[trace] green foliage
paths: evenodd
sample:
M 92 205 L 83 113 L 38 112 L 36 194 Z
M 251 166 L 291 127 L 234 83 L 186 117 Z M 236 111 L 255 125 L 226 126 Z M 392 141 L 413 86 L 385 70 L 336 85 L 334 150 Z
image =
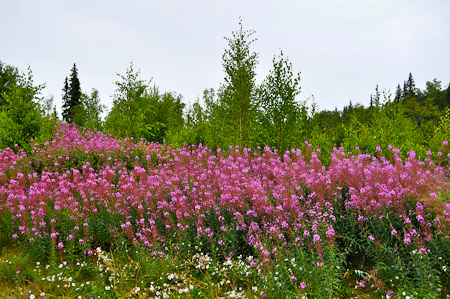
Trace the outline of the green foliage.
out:
M 116 91 L 114 95 L 113 105 L 112 109 L 108 115 L 106 121 L 106 128 L 112 133 L 119 136 L 126 136 L 133 137 L 137 139 L 143 138 L 151 141 L 154 136 L 154 132 L 161 125 L 150 121 L 155 118 L 155 113 L 154 109 L 156 105 L 155 93 L 154 89 L 149 88 L 149 82 L 140 79 L 139 72 L 134 72 L 132 62 L 125 75 L 118 75 L 122 81 L 116 81 Z
M 251 46 L 255 39 L 253 39 L 254 31 L 243 29 L 242 20 L 240 20 L 238 30 L 232 33 L 232 38 L 225 38 L 228 42 L 228 47 L 223 55 L 223 65 L 225 73 L 225 82 L 216 93 L 213 89 L 205 89 L 202 98 L 203 106 L 198 99 L 187 112 L 185 126 L 175 135 L 172 131 L 168 141 L 176 145 L 181 145 L 185 142 L 189 144 L 196 144 L 203 143 L 214 150 L 218 148 L 226 148 L 230 145 L 248 146 L 254 148 L 267 145 L 282 151 L 291 148 L 304 141 L 309 131 L 307 103 L 297 101 L 296 96 L 300 93 L 299 74 L 293 75 L 292 65 L 282 52 L 273 61 L 274 67 L 262 85 L 258 87 L 255 82 L 257 60 L 258 54 L 251 51 Z
M 273 68 L 260 87 L 260 99 L 259 108 L 261 116 L 260 124 L 261 126 L 260 130 L 264 130 L 264 142 L 272 148 L 277 148 L 282 152 L 292 146 L 298 131 L 297 125 L 302 123 L 307 118 L 305 104 L 298 103 L 295 98 L 300 92 L 300 74 L 294 75 L 292 69 L 292 65 L 281 50 L 278 60 L 274 57 L 273 62 Z
M 350 121 L 345 127 L 345 135 L 342 144 L 346 150 L 353 151 L 357 146 L 362 152 L 375 153 L 378 145 L 383 150 L 387 152 L 389 145 L 395 148 L 399 148 L 404 155 L 411 150 L 415 150 L 423 153 L 425 145 L 420 143 L 420 133 L 412 120 L 408 118 L 405 114 L 402 104 L 398 103 L 386 102 L 381 109 L 374 109 L 370 122 L 366 123 L 362 123 L 357 114 L 354 114 Z
M 175 133 L 178 129 L 182 127 L 184 122 L 182 114 L 184 105 L 181 101 L 181 96 L 171 93 L 163 93 L 162 95 L 156 86 L 150 87 L 148 82 L 141 79 L 139 70 L 135 73 L 132 62 L 125 75 L 119 75 L 121 81 L 116 82 L 117 87 L 113 102 L 113 107 L 106 119 L 105 125 L 107 130 L 116 135 L 123 137 L 134 137 L 136 140 L 142 138 L 148 141 L 163 142 L 169 132 Z
M 5 94 L 7 94 L 12 90 L 10 89 L 15 89 L 21 76 L 17 68 L 3 63 L 4 62 L 0 61 L 0 107 L 7 105 L 5 97 Z
M 40 104 L 41 100 L 40 93 L 43 87 L 42 85 L 34 87 L 31 69 L 29 69 L 27 75 L 23 74 L 19 74 L 15 68 L 8 66 L 2 68 L 8 69 L 1 74 L 9 77 L 0 79 L 5 85 L 0 87 L 4 91 L 1 95 L 0 116 L 0 148 L 10 147 L 11 148 L 16 148 L 16 144 L 20 147 L 29 150 L 31 139 L 40 136 L 44 127 L 48 127 L 47 123 L 52 121 L 55 118 L 51 115 L 44 117 L 44 112 Z
M 100 103 L 100 99 L 99 95 L 98 90 L 92 88 L 91 94 L 82 93 L 81 100 L 81 105 L 78 105 L 74 110 L 74 116 L 73 118 L 75 123 L 89 129 L 93 129 L 100 130 L 103 128 L 103 121 L 101 115 L 106 109 L 106 106 Z
M 230 132 L 227 136 L 227 144 L 236 144 L 242 146 L 249 145 L 249 140 L 253 126 L 252 121 L 254 119 L 253 115 L 255 111 L 255 98 L 256 88 L 255 79 L 258 54 L 250 50 L 251 44 L 256 40 L 251 37 L 256 32 L 243 29 L 242 20 L 239 20 L 239 30 L 232 32 L 232 38 L 225 38 L 228 43 L 228 47 L 222 57 L 225 74 L 225 83 L 222 88 L 219 97 L 220 104 L 225 111 L 226 117 L 221 119 L 222 123 L 226 130 Z
M 140 79 L 139 72 L 134 72 L 132 63 L 125 75 L 119 75 L 113 107 L 107 117 L 105 129 L 109 132 L 122 137 L 130 136 L 135 138 L 178 146 L 203 144 L 214 150 L 218 148 L 226 149 L 232 144 L 254 148 L 267 145 L 283 154 L 285 150 L 301 147 L 305 140 L 322 151 L 321 158 L 326 164 L 333 147 L 343 146 L 352 152 L 357 146 L 362 152 L 375 153 L 378 147 L 386 152 L 390 145 L 400 149 L 403 156 L 412 149 L 424 156 L 428 147 L 438 151 L 445 137 L 435 129 L 439 126 L 442 110 L 449 105 L 449 90 L 442 90 L 441 83 L 435 79 L 427 83 L 424 92 L 416 87 L 411 73 L 401 89 L 399 84 L 392 101 L 388 92 L 381 93 L 377 84 L 369 108 L 351 102 L 340 111 L 317 111 L 316 107 L 310 107 L 296 99 L 300 92 L 300 74 L 294 74 L 292 65 L 282 52 L 273 59 L 273 68 L 259 87 L 255 82 L 258 54 L 251 50 L 255 32 L 251 30 L 244 30 L 241 19 L 238 30 L 232 32 L 231 38 L 226 38 L 228 46 L 223 55 L 224 81 L 219 90 L 205 89 L 202 96 L 185 111 L 181 96 L 174 93 L 162 93 L 148 82 Z M 80 124 L 90 128 L 102 129 L 102 124 L 99 116 L 103 108 L 99 105 L 98 94 L 93 92 L 90 97 L 84 95 L 83 106 L 79 108 Z M 7 125 L 9 131 L 15 130 L 13 126 Z
M 162 94 L 158 94 L 158 100 L 156 104 L 156 123 L 161 124 L 156 132 L 154 137 L 151 141 L 162 143 L 165 139 L 182 129 L 184 125 L 183 110 L 185 105 L 182 101 L 182 96 L 171 92 L 167 92 Z
M 23 283 L 32 280 L 36 280 L 37 273 L 33 273 L 33 271 L 28 266 L 33 262 L 29 255 L 25 254 L 19 254 L 19 252 L 2 250 L 0 260 L 0 283 L 6 283 L 10 284 Z
M 2 110 L 0 113 L 0 147 L 3 148 L 9 147 L 14 148 L 17 143 L 24 144 L 22 136 L 21 128 L 20 128 L 19 124 L 15 123 L 8 114 L 7 111 Z
M 216 96 L 213 89 L 205 89 L 203 95 L 203 99 L 205 104 L 204 123 L 206 124 L 205 133 L 205 140 L 207 145 L 214 149 L 221 148 L 226 148 L 228 144 L 227 143 L 230 139 L 236 137 L 228 137 L 234 133 L 233 131 L 229 131 L 224 123 L 227 118 L 227 111 L 225 106 L 221 104 L 220 98 Z M 223 90 L 219 90 L 218 94 L 221 94 Z
M 440 150 L 441 150 L 443 141 L 448 141 L 450 138 L 450 108 L 447 108 L 444 115 L 440 117 L 438 125 L 437 125 L 429 142 L 429 146 L 432 151 L 436 152 Z
M 168 133 L 167 142 L 174 145 L 179 146 L 183 146 L 184 142 L 190 145 L 197 145 L 201 143 L 205 143 L 206 137 L 206 131 L 207 127 L 205 111 L 197 99 L 188 109 L 185 119 L 185 125 L 177 131 L 171 131 Z
M 397 88 L 394 100 L 391 101 L 389 93 L 384 92 L 384 102 L 376 106 L 381 95 L 377 87 L 375 96 L 371 96 L 371 106 L 366 108 L 359 104 L 353 105 L 351 101 L 342 111 L 321 111 L 312 114 L 311 123 L 308 139 L 315 146 L 320 146 L 323 153 L 322 158 L 325 162 L 330 152 L 329 146 L 343 146 L 347 151 L 352 151 L 358 146 L 362 152 L 375 153 L 378 145 L 386 154 L 386 149 L 391 145 L 401 150 L 403 157 L 412 149 L 424 158 L 429 147 L 433 152 L 442 151 L 442 142 L 449 139 L 445 132 L 445 118 L 440 118 L 444 113 L 448 94 L 447 90 L 442 90 L 440 82 L 435 79 L 427 84 L 427 88 L 423 91 L 415 87 L 414 80 L 411 75 L 405 83 L 404 89 Z

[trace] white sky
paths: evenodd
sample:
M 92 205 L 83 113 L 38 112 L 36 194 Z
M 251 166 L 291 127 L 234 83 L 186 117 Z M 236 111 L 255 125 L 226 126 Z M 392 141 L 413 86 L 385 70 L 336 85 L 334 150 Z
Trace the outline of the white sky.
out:
M 53 95 L 56 103 L 60 109 L 63 83 L 73 64 L 77 64 L 82 91 L 98 88 L 103 103 L 111 107 L 117 73 L 124 74 L 132 60 L 144 79 L 151 79 L 163 91 L 172 91 L 182 94 L 186 103 L 192 103 L 207 88 L 217 89 L 223 81 L 222 55 L 227 45 L 225 37 L 230 37 L 233 30 L 237 30 L 239 16 L 243 18 L 244 29 L 255 29 L 257 41 L 253 45 L 253 50 L 259 53 L 258 84 L 272 67 L 272 58 L 282 49 L 292 62 L 295 71 L 302 73 L 300 101 L 313 96 L 320 109 L 340 109 L 350 101 L 367 105 L 377 83 L 382 89 L 390 89 L 393 94 L 398 83 L 402 84 L 411 71 L 418 87 L 425 88 L 425 82 L 437 78 L 445 88 L 449 85 L 450 76 L 450 1 L 444 0 L 312 0 L 308 1 L 292 0 L 267 1 L 263 0 L 162 0 L 158 1 L 130 0 L 80 0 L 74 1 L 52 0 L 0 0 L 0 60 L 24 71 L 30 65 L 36 84 L 46 83 L 43 96 Z

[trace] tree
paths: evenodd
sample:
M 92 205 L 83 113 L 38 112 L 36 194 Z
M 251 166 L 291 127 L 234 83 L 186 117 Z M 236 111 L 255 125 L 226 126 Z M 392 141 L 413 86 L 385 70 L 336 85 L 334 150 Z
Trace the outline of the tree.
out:
M 160 126 L 154 120 L 156 115 L 155 111 L 156 101 L 154 99 L 155 93 L 155 89 L 150 89 L 149 84 L 151 80 L 145 81 L 140 78 L 140 71 L 135 72 L 133 66 L 132 62 L 124 75 L 117 74 L 121 79 L 115 82 L 116 86 L 113 102 L 113 106 L 106 119 L 106 127 L 112 133 L 119 136 L 126 137 L 143 138 L 150 141 L 154 136 L 155 126 Z
M 433 81 L 427 81 L 426 84 L 426 89 L 424 92 L 420 91 L 418 92 L 422 98 L 423 98 L 421 102 L 424 103 L 426 102 L 426 99 L 431 98 L 434 103 L 438 107 L 440 111 L 444 111 L 447 107 L 446 96 L 446 91 L 442 89 L 441 81 L 437 80 L 438 79 L 433 79 Z
M 0 62 L 0 88 L 1 92 L 0 99 L 0 148 L 9 147 L 14 149 L 16 144 L 26 150 L 30 150 L 30 142 L 31 138 L 37 138 L 46 131 L 46 123 L 50 123 L 50 116 L 48 120 L 43 116 L 44 112 L 40 103 L 42 101 L 41 94 L 41 90 L 45 87 L 41 85 L 34 86 L 32 72 L 28 68 L 28 74 L 20 74 L 16 68 Z
M 240 146 L 249 144 L 249 131 L 251 126 L 252 114 L 254 110 L 254 102 L 256 87 L 255 81 L 257 60 L 258 55 L 250 50 L 250 45 L 256 40 L 251 37 L 256 32 L 249 30 L 243 30 L 242 19 L 239 22 L 239 31 L 232 31 L 232 38 L 226 38 L 229 47 L 222 56 L 225 75 L 225 83 L 222 87 L 219 98 L 227 113 L 225 125 L 231 134 L 230 143 L 238 143 Z
M 223 85 L 220 90 L 216 94 L 213 88 L 203 90 L 203 100 L 205 104 L 205 120 L 206 124 L 205 129 L 205 136 L 206 144 L 214 150 L 220 147 L 224 148 L 231 143 L 227 144 L 227 140 L 230 133 L 226 126 L 228 118 L 226 107 L 221 101 L 222 99 L 217 96 L 223 94 Z
M 82 111 L 83 115 L 82 116 L 84 124 L 83 123 L 84 127 L 91 129 L 95 129 L 100 130 L 103 126 L 103 122 L 101 116 L 102 113 L 106 110 L 106 106 L 100 103 L 99 93 L 97 89 L 93 88 L 90 95 L 86 93 L 82 93 L 82 99 L 81 97 L 83 107 Z
M 72 106 L 76 106 L 81 104 L 81 97 L 82 93 L 81 91 L 80 82 L 78 78 L 78 72 L 75 62 L 72 69 L 71 68 L 70 84 L 69 95 L 71 100 Z
M 402 91 L 400 85 L 401 84 L 398 84 L 395 95 L 394 102 L 396 102 L 396 103 L 400 102 L 400 101 L 402 97 Z
M 54 118 L 55 120 L 58 119 L 56 108 L 56 107 L 54 104 L 54 96 L 52 95 L 50 95 L 43 100 L 41 105 L 45 116 Z
M 345 127 L 345 136 L 342 143 L 346 150 L 353 150 L 357 145 L 362 152 L 375 153 L 377 146 L 380 146 L 383 150 L 387 150 L 389 144 L 397 148 L 400 148 L 403 153 L 407 152 L 417 144 L 420 136 L 414 122 L 406 116 L 403 109 L 403 105 L 396 105 L 387 100 L 380 108 L 373 111 L 370 119 L 367 118 L 365 122 L 361 120 L 363 119 L 360 114 L 355 113 Z
M 278 147 L 281 152 L 285 149 L 283 141 L 288 137 L 294 135 L 295 129 L 300 120 L 300 106 L 295 97 L 299 94 L 301 89 L 299 85 L 300 81 L 300 73 L 294 75 L 292 68 L 292 64 L 284 55 L 281 50 L 278 59 L 273 58 L 273 68 L 268 75 L 262 84 L 261 88 L 260 107 L 262 109 L 263 121 L 263 126 L 268 132 L 269 141 L 274 139 L 278 141 L 270 145 Z
M 63 110 L 62 114 L 65 121 L 69 123 L 73 122 L 78 125 L 82 125 L 84 121 L 81 116 L 85 113 L 82 110 L 83 107 L 81 101 L 82 94 L 80 84 L 78 77 L 78 71 L 75 63 L 71 71 L 71 75 L 68 83 L 67 80 L 67 76 L 64 83 L 63 92 Z
M 173 92 L 166 92 L 162 94 L 158 93 L 157 102 L 155 108 L 156 115 L 155 116 L 156 122 L 159 123 L 158 130 L 154 135 L 153 141 L 159 142 L 163 142 L 168 134 L 172 136 L 182 129 L 184 125 L 183 110 L 185 105 L 182 101 L 182 96 L 177 94 Z
M 409 76 L 407 81 L 406 82 L 406 97 L 407 97 L 411 98 L 415 96 L 416 89 L 415 86 L 415 82 L 411 73 L 409 73 Z
M 403 86 L 402 93 L 402 97 L 400 98 L 405 99 L 407 96 L 408 92 L 407 88 L 407 84 L 406 81 L 404 81 Z
M 440 151 L 442 147 L 443 141 L 448 141 L 450 137 L 450 108 L 446 108 L 443 115 L 440 116 L 438 124 L 436 125 L 434 130 L 432 136 L 429 141 L 429 148 L 434 151 Z
M 185 142 L 189 145 L 196 145 L 200 143 L 206 144 L 206 136 L 205 136 L 207 124 L 205 116 L 205 111 L 198 98 L 189 108 L 186 114 L 186 121 L 184 122 L 184 126 L 181 130 L 181 138 L 177 140 L 173 140 L 173 136 L 169 141 L 176 144 L 178 146 L 182 146 Z
M 375 90 L 374 103 L 377 108 L 380 107 L 380 96 L 379 87 L 377 83 Z
M 450 82 L 446 90 L 446 103 L 447 107 L 449 107 L 450 109 Z
M 70 109 L 69 111 L 70 105 L 69 107 L 70 103 L 69 86 L 68 79 L 66 76 L 64 83 L 64 86 L 62 90 L 63 92 L 62 99 L 63 103 L 62 110 L 62 115 L 64 121 L 69 122 L 71 118 L 69 115 Z
M 184 124 L 183 114 L 184 104 L 182 101 L 182 96 L 172 92 L 161 93 L 156 85 L 150 86 L 151 79 L 147 81 L 140 78 L 140 71 L 135 72 L 132 62 L 124 75 L 117 74 L 121 79 L 115 82 L 116 86 L 116 90 L 113 101 L 113 107 L 106 119 L 105 125 L 108 131 L 116 135 L 124 137 L 133 137 L 137 139 L 143 138 L 148 141 L 159 142 L 163 142 L 168 135 L 174 142 L 179 143 L 179 139 L 178 131 L 182 129 Z
M 5 64 L 1 61 L 0 62 L 0 107 L 6 105 L 5 93 L 7 93 L 12 89 L 16 87 L 21 76 L 19 73 L 18 69 L 16 67 Z

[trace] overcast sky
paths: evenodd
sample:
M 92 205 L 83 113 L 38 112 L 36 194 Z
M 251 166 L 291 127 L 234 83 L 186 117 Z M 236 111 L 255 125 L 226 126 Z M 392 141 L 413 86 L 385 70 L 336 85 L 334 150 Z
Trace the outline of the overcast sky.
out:
M 61 105 L 61 96 L 64 78 L 69 75 L 73 63 L 77 64 L 82 91 L 98 89 L 103 103 L 111 107 L 117 73 L 124 74 L 132 60 L 144 79 L 151 79 L 163 91 L 172 91 L 182 94 L 186 103 L 191 103 L 207 88 L 217 89 L 223 81 L 222 55 L 227 45 L 225 37 L 230 37 L 233 30 L 237 30 L 240 16 L 243 20 L 244 29 L 255 30 L 257 41 L 252 45 L 259 58 L 257 83 L 261 82 L 272 66 L 272 58 L 282 49 L 292 62 L 296 72 L 301 72 L 302 92 L 297 99 L 306 100 L 313 95 L 320 109 L 340 109 L 350 101 L 367 105 L 376 85 L 393 93 L 397 85 L 407 79 L 409 72 L 413 74 L 417 87 L 424 88 L 425 82 L 438 78 L 446 88 L 450 80 L 450 0 L 394 0 L 309 0 L 246 1 L 242 0 L 163 0 L 159 1 L 129 0 L 80 0 L 74 1 L 52 0 L 0 0 L 0 60 L 24 71 L 29 65 L 33 72 L 35 83 L 45 83 L 44 96 L 53 95 L 59 109 Z

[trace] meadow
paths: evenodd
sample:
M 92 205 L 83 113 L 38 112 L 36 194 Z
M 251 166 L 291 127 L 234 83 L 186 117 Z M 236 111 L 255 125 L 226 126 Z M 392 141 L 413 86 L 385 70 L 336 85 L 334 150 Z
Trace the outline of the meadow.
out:
M 165 144 L 151 143 L 128 138 L 117 139 L 99 132 L 61 123 L 54 137 L 45 142 L 32 142 L 29 154 L 18 148 L 0 150 L 0 296 L 23 298 L 149 298 L 448 298 L 450 294 L 450 248 L 449 153 L 447 140 L 443 142 L 439 151 L 420 157 L 413 151 L 403 153 L 390 146 L 386 152 L 378 147 L 374 156 L 355 149 L 334 148 L 331 155 L 323 159 L 321 151 L 306 142 L 299 148 L 280 153 L 267 147 L 253 150 L 234 146 L 214 151 L 202 145 L 173 148 Z

